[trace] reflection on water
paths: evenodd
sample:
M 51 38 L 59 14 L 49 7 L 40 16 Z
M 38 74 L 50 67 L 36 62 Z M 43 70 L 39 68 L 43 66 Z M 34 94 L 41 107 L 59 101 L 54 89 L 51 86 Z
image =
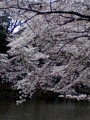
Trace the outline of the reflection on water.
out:
M 14 101 L 6 100 L 0 100 L 0 120 L 90 120 L 90 103 L 82 102 L 77 103 L 71 102 L 53 102 L 37 101 L 29 101 L 22 104 L 18 106 L 17 107 Z

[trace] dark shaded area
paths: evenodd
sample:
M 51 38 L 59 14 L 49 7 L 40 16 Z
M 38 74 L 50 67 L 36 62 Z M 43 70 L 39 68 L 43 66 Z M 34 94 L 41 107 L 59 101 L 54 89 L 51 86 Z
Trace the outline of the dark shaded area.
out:
M 9 51 L 9 47 L 7 46 L 9 42 L 8 40 L 7 42 L 7 36 L 9 33 L 10 21 L 9 14 L 6 12 L 2 12 L 4 13 L 0 13 L 0 53 L 6 53 L 7 51 L 8 49 Z
M 37 91 L 32 98 L 32 100 L 36 99 L 34 100 L 40 100 L 53 101 L 57 101 L 58 99 L 58 95 L 60 94 L 56 93 L 55 93 L 51 91 L 41 90 L 37 90 Z
M 41 59 L 38 59 L 39 65 L 38 63 L 38 67 L 42 67 L 45 63 L 45 60 L 43 58 L 39 58 Z
M 8 49 L 9 51 L 10 48 L 7 46 L 9 42 L 6 40 L 6 33 L 4 33 L 4 32 L 1 28 L 0 26 L 0 53 L 6 53 Z
M 87 84 L 80 82 L 76 84 L 73 86 L 73 87 L 77 93 L 81 94 L 85 94 L 90 95 L 90 88 Z
M 18 99 L 19 97 L 19 91 L 12 89 L 12 83 L 6 82 L 8 83 L 0 83 L 0 98 L 5 98 Z

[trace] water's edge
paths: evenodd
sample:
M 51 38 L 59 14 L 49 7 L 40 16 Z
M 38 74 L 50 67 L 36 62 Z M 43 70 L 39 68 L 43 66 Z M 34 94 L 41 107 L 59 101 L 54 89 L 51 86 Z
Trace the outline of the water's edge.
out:
M 85 94 L 81 93 L 77 94 L 62 94 L 55 92 L 47 90 L 37 90 L 37 92 L 33 95 L 32 99 L 41 100 L 46 100 L 51 101 L 60 100 L 64 101 L 62 100 L 66 101 L 64 100 L 68 101 L 66 100 L 73 101 L 89 101 L 90 103 L 90 95 Z M 9 83 L 0 83 L 0 98 L 3 99 L 1 98 L 5 99 L 6 98 L 18 100 L 20 95 L 18 90 L 14 89 L 12 89 L 12 85 Z M 26 99 L 28 99 L 27 97 Z

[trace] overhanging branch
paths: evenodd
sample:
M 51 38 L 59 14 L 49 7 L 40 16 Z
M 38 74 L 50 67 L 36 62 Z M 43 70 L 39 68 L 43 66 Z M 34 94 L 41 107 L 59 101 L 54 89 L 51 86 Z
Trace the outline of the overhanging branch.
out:
M 62 11 L 64 10 L 58 11 L 53 10 L 47 11 L 42 11 L 28 8 L 24 8 L 19 6 L 18 7 L 14 6 L 10 6 L 5 8 L 0 8 L 1 9 L 8 9 L 12 8 L 21 10 L 35 13 L 38 15 L 42 15 L 51 14 L 61 14 L 72 15 L 82 18 L 87 21 L 90 21 L 90 15 L 81 14 L 81 13 L 73 11 Z

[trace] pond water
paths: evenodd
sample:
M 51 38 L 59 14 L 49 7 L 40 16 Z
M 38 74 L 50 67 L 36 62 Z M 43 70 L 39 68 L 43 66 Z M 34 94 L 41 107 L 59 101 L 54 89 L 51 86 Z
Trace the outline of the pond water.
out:
M 90 103 L 86 102 L 66 102 L 62 101 L 56 102 L 38 101 L 30 101 L 24 102 L 24 103 L 17 106 L 15 102 L 16 101 L 6 100 L 0 100 L 0 120 L 90 120 Z

